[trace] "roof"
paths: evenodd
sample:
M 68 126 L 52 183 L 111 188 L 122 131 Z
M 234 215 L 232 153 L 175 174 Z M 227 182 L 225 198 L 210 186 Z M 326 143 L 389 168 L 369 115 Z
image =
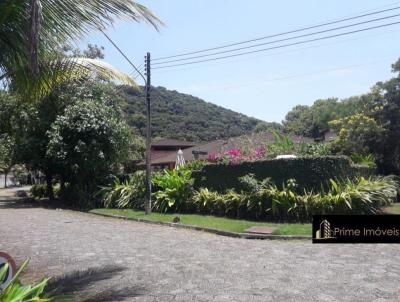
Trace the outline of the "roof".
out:
M 154 147 L 191 147 L 196 145 L 196 143 L 172 139 L 162 139 L 160 140 L 159 140 L 152 142 L 151 146 Z
M 219 140 L 215 141 L 192 146 L 188 148 L 182 150 L 185 161 L 190 161 L 194 159 L 193 151 L 200 151 L 207 152 L 207 155 L 200 155 L 198 159 L 208 159 L 208 154 L 212 153 L 216 153 L 232 148 L 240 148 L 250 142 L 251 145 L 256 146 L 264 145 L 267 142 L 274 142 L 275 138 L 273 134 L 268 131 L 257 133 L 250 135 L 246 135 L 232 138 L 225 140 Z M 154 165 L 159 165 L 172 163 L 176 161 L 177 151 L 174 151 L 169 154 L 155 158 L 153 158 L 151 164 Z M 289 134 L 288 136 L 291 141 L 298 142 L 302 141 L 307 142 L 313 142 L 313 139 Z
M 183 152 L 183 156 L 186 162 L 187 161 L 194 160 L 194 156 L 192 152 L 195 151 L 200 151 L 207 152 L 208 154 L 206 155 L 201 155 L 200 154 L 199 159 L 207 159 L 209 154 L 210 153 L 217 152 L 225 147 L 227 143 L 227 141 L 219 140 L 221 141 L 215 141 L 198 145 L 182 150 Z M 152 160 L 151 164 L 153 165 L 166 164 L 176 162 L 177 152 L 173 152 L 172 154 Z

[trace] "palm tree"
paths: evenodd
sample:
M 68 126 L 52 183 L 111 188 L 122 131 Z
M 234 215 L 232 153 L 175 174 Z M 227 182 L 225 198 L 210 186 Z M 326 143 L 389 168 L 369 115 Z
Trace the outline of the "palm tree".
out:
M 37 98 L 47 94 L 54 86 L 66 80 L 88 74 L 94 71 L 103 77 L 116 79 L 134 85 L 134 81 L 126 74 L 120 72 L 107 63 L 97 60 L 82 58 L 65 58 L 55 54 L 61 45 L 70 44 L 82 38 L 92 30 L 103 30 L 108 26 L 113 25 L 117 19 L 144 21 L 152 25 L 157 29 L 162 23 L 152 12 L 145 7 L 131 0 L 1 0 L 0 5 L 0 80 L 13 90 L 26 96 Z

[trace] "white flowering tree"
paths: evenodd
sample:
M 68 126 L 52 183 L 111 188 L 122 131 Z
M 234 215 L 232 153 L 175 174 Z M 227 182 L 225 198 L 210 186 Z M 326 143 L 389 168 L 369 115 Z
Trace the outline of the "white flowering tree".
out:
M 119 167 L 128 157 L 132 138 L 131 131 L 118 112 L 113 107 L 105 105 L 104 102 L 90 99 L 83 99 L 67 107 L 63 115 L 58 116 L 48 132 L 49 141 L 46 155 L 54 164 L 56 174 L 60 176 L 64 182 L 68 183 L 71 191 L 80 192 L 81 196 L 74 196 L 78 199 L 90 198 L 90 194 L 94 192 L 97 188 L 98 183 L 106 176 L 116 171 Z

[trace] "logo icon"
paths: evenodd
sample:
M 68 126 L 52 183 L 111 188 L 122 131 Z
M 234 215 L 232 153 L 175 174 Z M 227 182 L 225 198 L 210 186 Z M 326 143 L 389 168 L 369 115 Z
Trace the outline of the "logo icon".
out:
M 316 232 L 315 240 L 316 239 L 320 240 L 325 239 L 329 239 L 336 238 L 332 236 L 331 228 L 330 224 L 328 220 L 324 219 L 320 224 L 319 228 Z

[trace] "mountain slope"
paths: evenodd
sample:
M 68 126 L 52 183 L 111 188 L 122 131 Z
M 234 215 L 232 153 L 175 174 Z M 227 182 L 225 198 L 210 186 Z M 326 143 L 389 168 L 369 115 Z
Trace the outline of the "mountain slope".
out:
M 237 136 L 255 131 L 278 127 L 281 125 L 274 123 L 268 123 L 233 111 L 202 100 L 202 99 L 175 91 L 168 90 L 163 87 L 152 87 L 152 131 L 153 137 L 182 139 L 190 141 L 210 141 L 222 138 L 227 138 Z M 127 121 L 131 127 L 138 129 L 141 134 L 145 136 L 146 116 L 145 100 L 141 93 L 127 86 L 120 86 L 119 90 L 123 99 L 123 109 L 125 113 Z

